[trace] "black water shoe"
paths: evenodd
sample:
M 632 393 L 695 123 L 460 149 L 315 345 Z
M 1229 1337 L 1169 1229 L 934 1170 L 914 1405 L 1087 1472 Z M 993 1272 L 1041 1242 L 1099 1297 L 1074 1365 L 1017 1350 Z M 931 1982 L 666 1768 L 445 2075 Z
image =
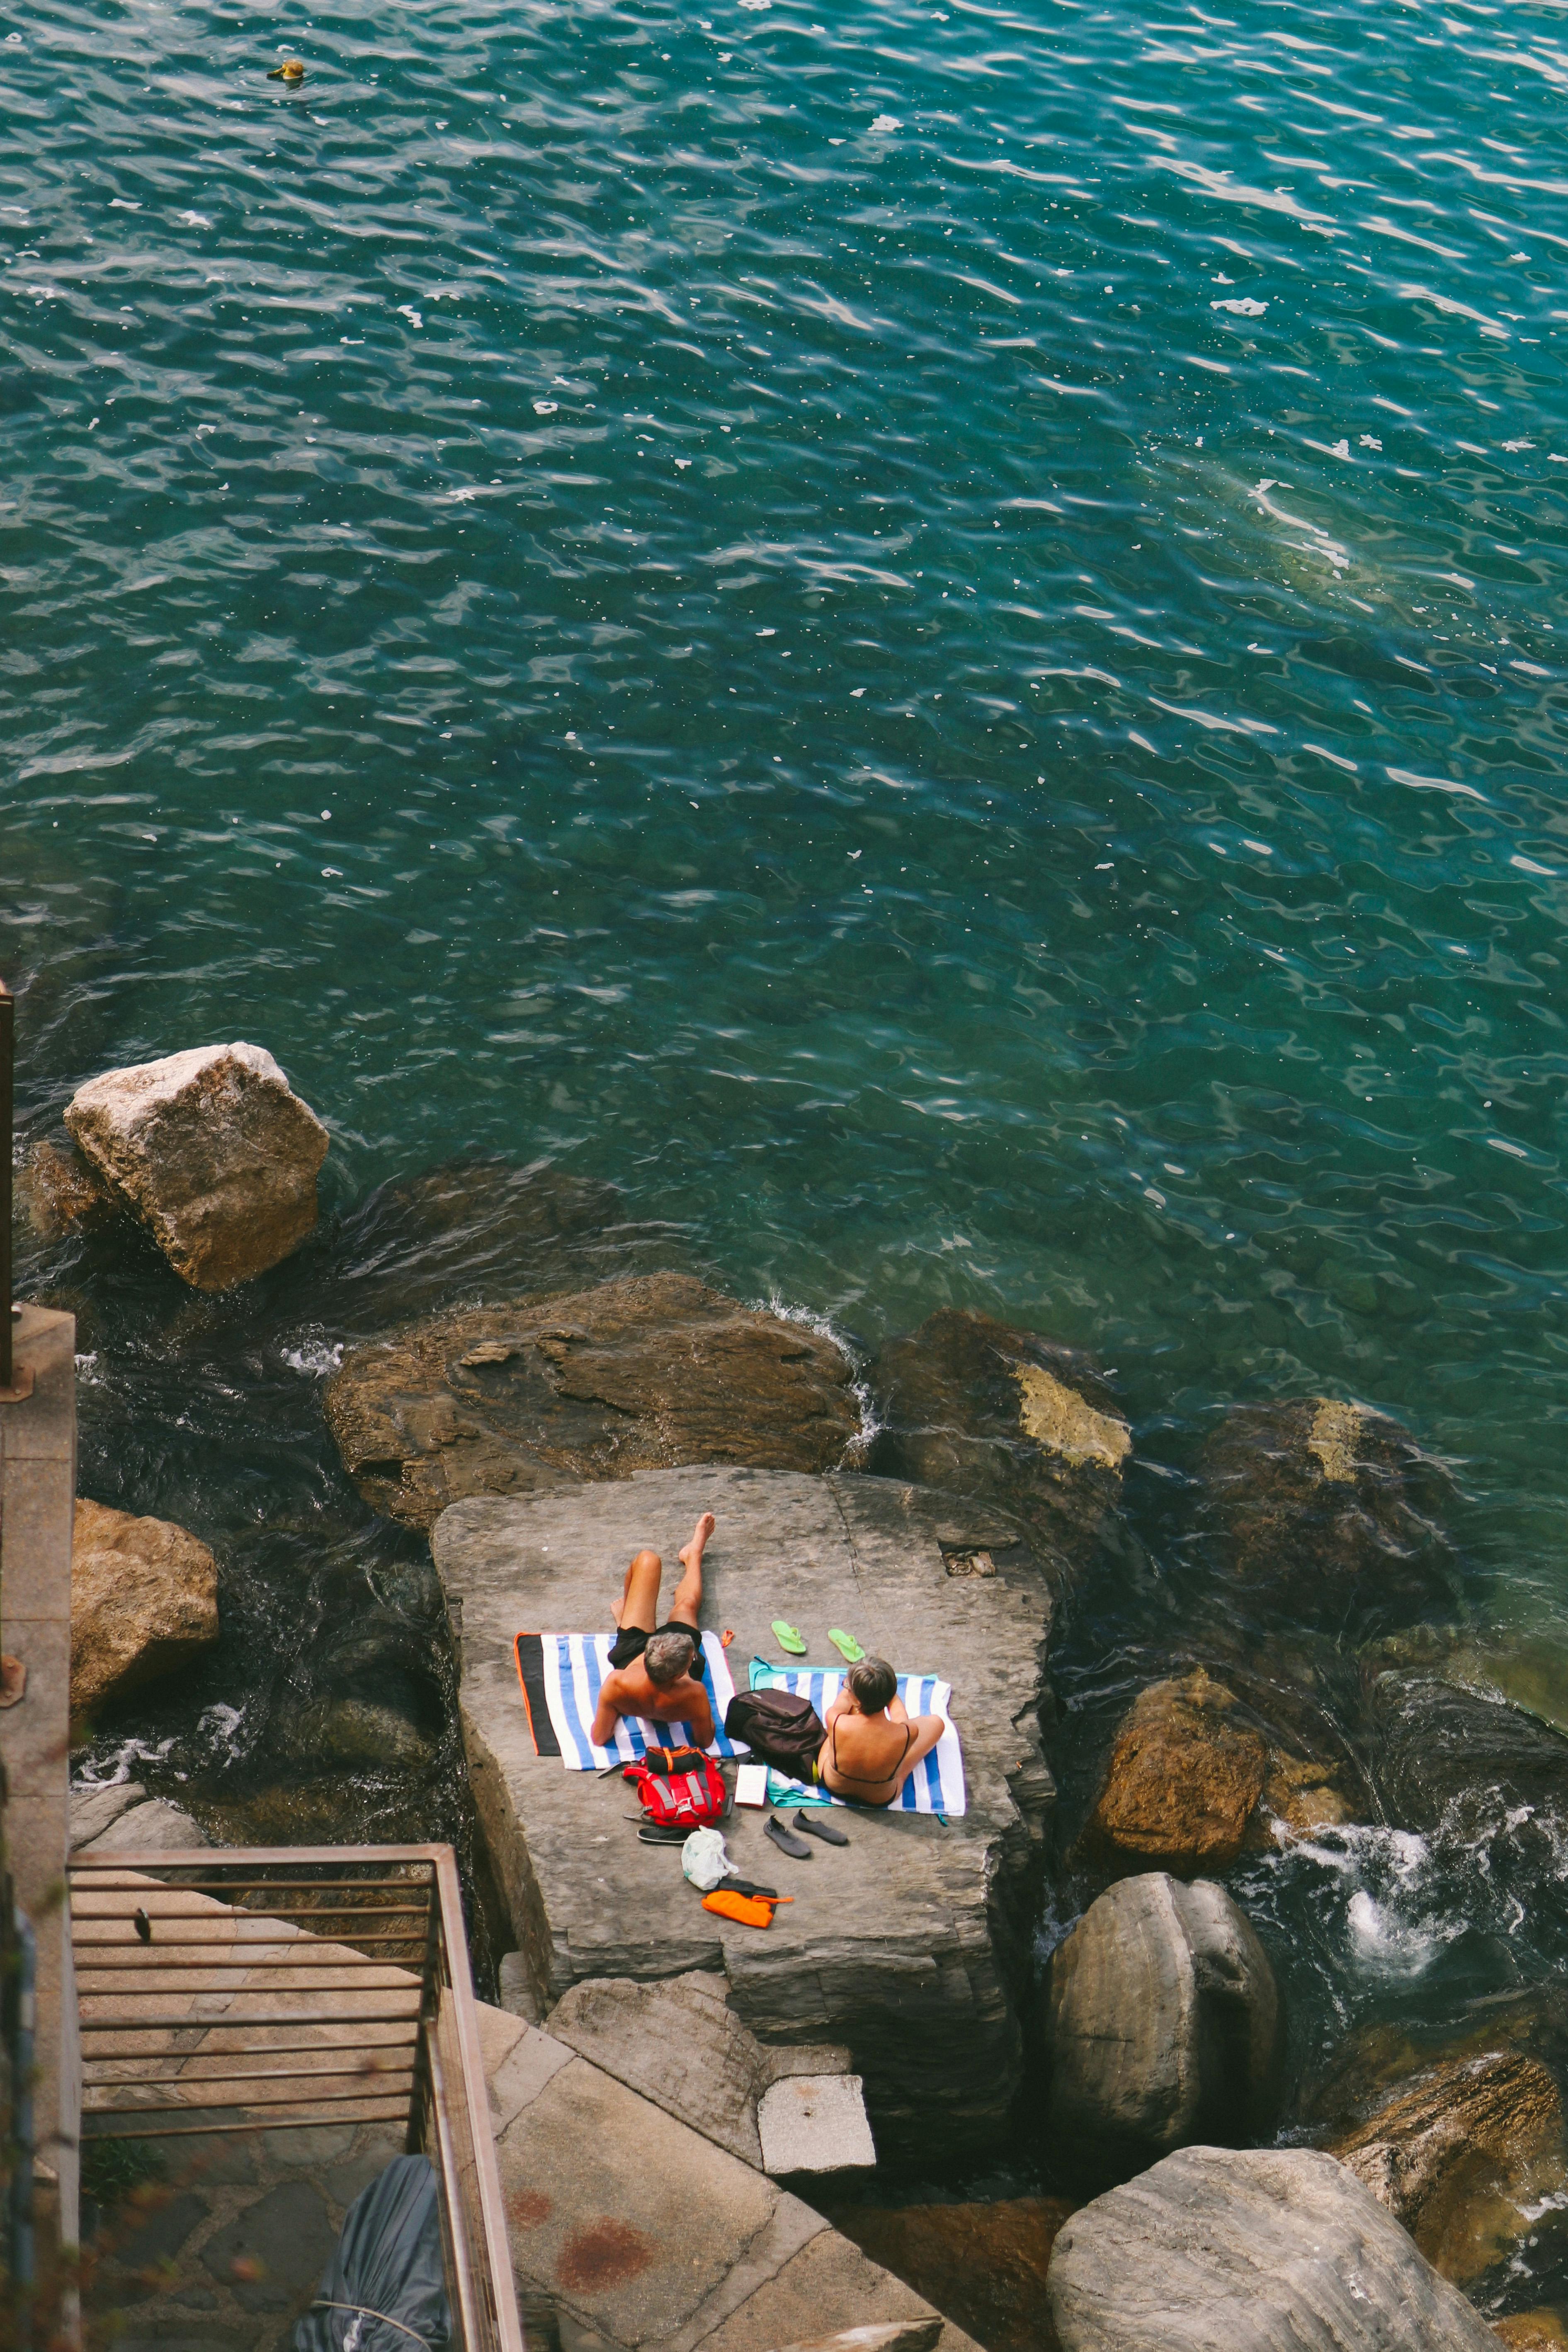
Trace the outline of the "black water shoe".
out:
M 807 1843 L 784 1827 L 775 1815 L 771 1815 L 764 1825 L 764 1833 L 780 1850 L 792 1858 L 803 1860 L 812 1858 L 812 1850 Z
M 797 1809 L 794 1825 L 796 1830 L 816 1837 L 834 1846 L 849 1847 L 850 1842 L 847 1837 L 826 1813 L 815 1817 L 805 1809 Z

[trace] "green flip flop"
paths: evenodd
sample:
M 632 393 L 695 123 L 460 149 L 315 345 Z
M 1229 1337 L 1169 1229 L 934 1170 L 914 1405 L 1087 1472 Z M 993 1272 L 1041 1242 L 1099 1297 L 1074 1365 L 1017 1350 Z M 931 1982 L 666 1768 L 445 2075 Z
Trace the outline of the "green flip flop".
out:
M 840 1629 L 829 1629 L 827 1638 L 848 1664 L 858 1663 L 868 1654 L 855 1637 Z
M 784 1620 L 773 1620 L 771 1629 L 782 1648 L 792 1654 L 801 1656 L 806 1655 L 807 1645 L 796 1630 Z

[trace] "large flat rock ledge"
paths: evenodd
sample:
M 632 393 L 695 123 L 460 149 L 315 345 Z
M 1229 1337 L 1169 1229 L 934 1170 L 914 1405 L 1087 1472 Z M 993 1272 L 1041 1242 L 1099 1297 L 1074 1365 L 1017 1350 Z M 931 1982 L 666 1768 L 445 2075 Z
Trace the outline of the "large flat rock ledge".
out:
M 482 1843 L 542 2014 L 580 1980 L 723 1970 L 737 2014 L 763 2043 L 841 2043 L 862 2078 L 879 2155 L 893 2160 L 960 2160 L 993 2147 L 1016 2087 L 1040 1845 L 1055 1790 L 1042 1753 L 1039 1719 L 1052 1602 L 1049 1585 L 1020 1525 L 985 1507 L 892 1480 L 697 1466 L 519 1500 L 471 1496 L 443 1513 L 431 1538 L 458 1645 L 461 1717 Z M 631 1553 L 650 1544 L 666 1558 L 666 1601 L 696 1517 L 706 1507 L 718 1517 L 706 1561 L 705 1624 L 736 1634 L 729 1654 L 738 1688 L 752 1654 L 779 1659 L 769 1622 L 784 1616 L 809 1639 L 809 1664 L 838 1664 L 826 1630 L 841 1625 L 902 1670 L 940 1673 L 952 1684 L 970 1803 L 963 1819 L 838 1811 L 848 1849 L 814 1843 L 810 1863 L 792 1863 L 763 1836 L 763 1813 L 736 1811 L 725 1832 L 737 1870 L 794 1896 L 765 1934 L 709 1915 L 681 1874 L 679 1852 L 638 1843 L 630 1789 L 534 1755 L 511 1648 L 518 1631 L 603 1630 Z

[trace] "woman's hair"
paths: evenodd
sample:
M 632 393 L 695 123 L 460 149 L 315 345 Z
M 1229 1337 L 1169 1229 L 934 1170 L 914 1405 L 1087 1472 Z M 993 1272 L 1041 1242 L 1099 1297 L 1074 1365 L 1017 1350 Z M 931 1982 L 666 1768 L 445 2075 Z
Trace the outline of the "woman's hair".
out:
M 885 1708 L 896 1694 L 897 1678 L 894 1671 L 887 1662 L 878 1657 L 869 1656 L 849 1666 L 847 1677 L 847 1685 L 862 1713 L 877 1713 Z
M 644 1651 L 644 1661 L 650 1681 L 658 1688 L 670 1688 L 689 1672 L 695 1659 L 695 1644 L 689 1636 L 669 1633 L 658 1633 L 649 1639 Z

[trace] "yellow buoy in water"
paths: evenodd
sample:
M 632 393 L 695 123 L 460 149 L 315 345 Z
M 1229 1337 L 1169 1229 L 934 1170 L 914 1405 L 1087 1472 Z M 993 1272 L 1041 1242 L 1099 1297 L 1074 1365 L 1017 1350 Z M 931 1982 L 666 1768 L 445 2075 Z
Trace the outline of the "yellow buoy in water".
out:
M 279 79 L 289 83 L 299 83 L 305 78 L 306 68 L 302 61 L 296 58 L 289 58 L 269 71 L 268 79 Z

